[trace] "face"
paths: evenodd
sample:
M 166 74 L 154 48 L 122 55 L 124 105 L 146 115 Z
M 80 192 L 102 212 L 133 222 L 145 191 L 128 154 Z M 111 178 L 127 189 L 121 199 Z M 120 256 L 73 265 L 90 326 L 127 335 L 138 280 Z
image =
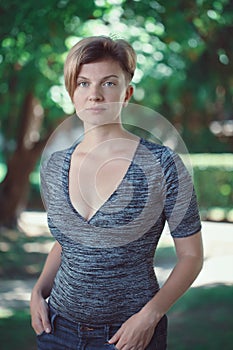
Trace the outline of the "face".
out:
M 119 122 L 122 107 L 127 104 L 133 92 L 133 88 L 127 84 L 125 75 L 118 62 L 111 60 L 102 60 L 82 65 L 77 80 L 77 86 L 73 97 L 73 101 L 77 114 L 81 120 L 90 125 L 98 125 L 113 122 Z

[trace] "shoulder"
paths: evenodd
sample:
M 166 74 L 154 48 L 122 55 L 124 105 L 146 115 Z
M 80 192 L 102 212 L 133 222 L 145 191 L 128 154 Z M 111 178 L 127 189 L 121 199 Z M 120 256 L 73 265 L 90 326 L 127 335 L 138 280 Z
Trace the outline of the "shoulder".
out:
M 51 155 L 47 156 L 44 157 L 41 162 L 41 171 L 48 171 L 52 169 L 60 168 L 67 158 L 70 158 L 71 155 L 74 147 L 72 145 L 71 147 L 61 150 L 53 152 Z
M 153 155 L 152 158 L 158 163 L 161 168 L 164 174 L 171 174 L 175 175 L 183 173 L 184 174 L 193 172 L 189 170 L 191 170 L 191 165 L 189 161 L 189 157 L 186 156 L 188 155 L 183 154 L 181 155 L 167 146 L 143 139 L 142 143 L 146 148 L 146 152 L 143 153 L 145 153 Z M 149 149 L 149 153 L 147 152 Z
M 157 143 L 143 138 L 141 144 L 146 147 L 146 149 L 150 151 L 160 162 L 161 163 L 163 163 L 170 159 L 171 160 L 178 155 L 171 149 L 167 146 L 163 145 Z

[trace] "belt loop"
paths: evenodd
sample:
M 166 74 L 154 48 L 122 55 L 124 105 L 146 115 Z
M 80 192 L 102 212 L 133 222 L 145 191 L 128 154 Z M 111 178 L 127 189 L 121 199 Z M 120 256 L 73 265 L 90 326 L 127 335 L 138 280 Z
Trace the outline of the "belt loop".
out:
M 78 328 L 77 326 L 78 333 L 79 338 L 81 335 L 81 324 L 82 323 L 78 322 Z
M 105 327 L 104 332 L 105 330 L 105 338 L 107 342 L 109 341 L 110 337 L 110 326 L 109 325 L 105 325 L 104 329 Z

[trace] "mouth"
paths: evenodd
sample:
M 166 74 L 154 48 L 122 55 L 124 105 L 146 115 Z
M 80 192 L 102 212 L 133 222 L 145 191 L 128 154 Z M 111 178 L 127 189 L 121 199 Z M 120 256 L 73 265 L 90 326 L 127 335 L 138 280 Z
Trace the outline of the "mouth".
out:
M 97 112 L 95 113 L 102 112 L 106 111 L 106 108 L 92 107 L 91 108 L 87 108 L 86 111 L 93 112 Z
M 97 106 L 93 106 L 85 109 L 88 111 L 97 112 L 102 112 L 108 109 L 105 107 Z
M 104 108 L 88 108 L 85 110 L 90 111 L 96 111 L 97 112 L 107 110 Z

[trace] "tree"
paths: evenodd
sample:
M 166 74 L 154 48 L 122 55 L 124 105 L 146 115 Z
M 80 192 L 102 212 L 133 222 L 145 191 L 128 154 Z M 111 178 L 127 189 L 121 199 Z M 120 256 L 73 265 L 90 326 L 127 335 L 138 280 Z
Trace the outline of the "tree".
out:
M 66 2 L 53 0 L 36 2 L 27 1 L 23 3 L 11 0 L 1 4 L 0 10 L 1 22 L 1 50 L 0 57 L 1 61 L 0 70 L 2 81 L 0 85 L 2 110 L 1 117 L 1 127 L 4 139 L 3 152 L 7 167 L 7 174 L 0 186 L 0 223 L 8 226 L 15 225 L 19 211 L 24 204 L 28 187 L 29 177 L 50 135 L 57 123 L 57 119 L 64 118 L 63 108 L 51 99 L 51 87 L 60 83 L 63 68 L 64 54 L 67 50 L 65 40 L 81 22 L 89 18 L 92 14 L 94 3 L 90 1 L 83 2 L 77 7 L 75 2 L 66 7 Z
M 171 121 L 180 131 L 185 142 L 191 152 L 206 152 L 233 151 L 233 131 L 221 141 L 211 133 L 209 125 L 213 121 L 223 121 L 232 120 L 232 101 L 233 85 L 232 81 L 233 61 L 233 43 L 230 39 L 233 32 L 233 2 L 225 0 L 211 1 L 207 0 L 191 1 L 176 0 L 172 1 L 136 2 L 136 7 L 132 6 L 131 12 L 124 11 L 125 19 L 132 22 L 132 18 L 137 20 L 133 23 L 146 29 L 147 33 L 141 33 L 140 43 L 146 42 L 141 47 L 140 54 L 150 56 L 147 60 L 142 61 L 142 71 L 146 61 L 147 69 L 140 83 L 140 88 L 144 89 L 143 103 L 157 109 Z M 137 30 L 135 36 L 132 41 L 136 40 Z M 150 96 L 153 90 L 153 97 Z
M 213 139 L 219 150 L 230 150 L 230 144 L 220 142 L 209 130 L 209 123 L 213 120 L 231 119 L 232 89 L 232 35 L 233 7 L 231 0 L 198 0 L 194 1 L 174 0 L 162 1 L 108 0 L 100 0 L 80 2 L 65 0 L 43 0 L 39 2 L 7 0 L 7 2 L 0 1 L 1 34 L 0 71 L 2 79 L 0 86 L 1 95 L 0 99 L 2 111 L 1 118 L 1 136 L 3 140 L 3 159 L 7 164 L 7 174 L 0 186 L 0 224 L 11 225 L 16 222 L 18 213 L 26 196 L 29 174 L 35 166 L 46 142 L 54 128 L 65 116 L 73 111 L 66 93 L 62 79 L 63 64 L 67 50 L 80 38 L 89 35 L 112 34 L 130 40 L 138 55 L 138 67 L 134 81 L 136 88 L 134 102 L 156 109 L 173 123 L 181 133 L 190 151 L 213 151 Z
M 113 1 L 116 5 L 114 10 L 103 14 L 108 26 L 107 34 L 114 33 L 127 39 L 132 43 L 138 55 L 138 68 L 135 81 L 139 85 L 138 89 L 136 84 L 135 101 L 158 111 L 170 120 L 180 132 L 190 152 L 228 152 L 233 150 L 232 94 L 233 90 L 232 78 L 233 43 L 230 39 L 233 29 L 233 3 L 229 0 L 206 0 L 186 1 L 182 0 L 152 1 L 120 1 Z M 92 35 L 97 32 L 96 22 L 86 21 L 81 32 L 85 35 Z M 223 127 L 227 125 L 225 134 L 220 132 L 217 137 L 211 130 L 211 122 L 217 122 Z M 106 30 L 102 23 L 102 13 L 100 12 L 99 24 L 100 28 L 99 32 Z M 108 3 L 106 0 L 100 3 Z

